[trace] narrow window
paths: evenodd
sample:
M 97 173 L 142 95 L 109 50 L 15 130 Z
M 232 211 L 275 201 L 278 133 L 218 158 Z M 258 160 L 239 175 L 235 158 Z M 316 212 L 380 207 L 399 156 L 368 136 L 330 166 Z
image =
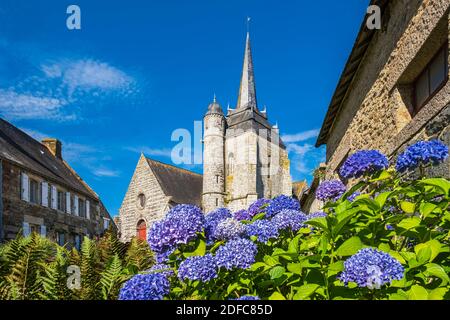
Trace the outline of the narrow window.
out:
M 40 203 L 39 202 L 39 186 L 38 182 L 32 179 L 30 179 L 30 202 L 36 204 Z
M 216 175 L 216 182 L 218 185 L 219 181 L 219 175 Z
M 86 217 L 85 205 L 85 201 L 81 199 L 78 200 L 79 205 L 78 203 L 79 209 L 79 216 L 82 217 Z
M 218 198 L 214 199 L 216 200 L 216 206 L 220 205 L 219 204 Z

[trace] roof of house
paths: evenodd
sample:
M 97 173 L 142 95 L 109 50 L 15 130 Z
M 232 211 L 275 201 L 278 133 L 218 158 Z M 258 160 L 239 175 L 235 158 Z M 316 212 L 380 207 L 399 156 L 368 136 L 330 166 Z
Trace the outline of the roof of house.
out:
M 86 195 L 89 195 L 98 200 L 98 197 L 76 173 L 63 160 L 56 157 L 42 144 L 0 117 L 0 158 L 14 163 L 46 178 L 53 182 L 74 190 Z
M 364 18 L 350 55 L 347 61 L 336 88 L 330 103 L 318 137 L 316 143 L 316 148 L 327 143 L 329 133 L 337 117 L 341 110 L 342 104 L 350 88 L 354 78 L 364 58 L 373 36 L 377 30 L 366 28 L 366 19 Z M 379 6 L 382 12 L 390 0 L 371 0 L 370 5 L 375 5 Z
M 193 204 L 201 206 L 203 176 L 191 171 L 167 164 L 148 158 L 146 158 L 149 165 L 164 193 L 166 195 L 171 197 L 171 201 L 177 204 Z

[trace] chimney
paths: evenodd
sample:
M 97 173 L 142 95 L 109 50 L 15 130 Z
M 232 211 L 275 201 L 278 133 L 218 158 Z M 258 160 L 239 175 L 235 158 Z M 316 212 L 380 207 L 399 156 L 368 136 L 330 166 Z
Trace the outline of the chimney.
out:
M 58 139 L 52 138 L 46 138 L 42 140 L 42 144 L 45 145 L 54 156 L 59 159 L 62 159 L 62 143 Z

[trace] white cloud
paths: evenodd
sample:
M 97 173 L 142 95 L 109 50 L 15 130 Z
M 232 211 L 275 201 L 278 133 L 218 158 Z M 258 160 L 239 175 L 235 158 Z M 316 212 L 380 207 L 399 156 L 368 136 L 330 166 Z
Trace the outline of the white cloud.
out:
M 319 129 L 311 129 L 313 130 L 309 130 L 294 134 L 283 135 L 281 138 L 285 143 L 298 142 L 300 142 L 308 140 L 312 138 L 316 138 L 317 137 L 319 133 Z
M 123 71 L 105 62 L 89 59 L 69 60 L 68 59 L 40 65 L 40 72 L 30 74 L 8 88 L 0 88 L 0 115 L 10 119 L 42 119 L 58 121 L 69 121 L 82 119 L 80 112 L 84 111 L 79 107 L 94 103 L 98 106 L 106 105 L 103 100 L 111 98 L 127 98 L 130 104 L 130 98 L 138 92 L 136 81 Z
M 71 119 L 72 115 L 66 115 L 61 113 L 61 109 L 68 103 L 65 101 L 57 98 L 32 95 L 32 94 L 19 93 L 11 89 L 7 90 L 0 89 L 0 113 L 4 115 L 6 118 L 13 119 L 43 119 L 66 120 Z
M 96 168 L 98 169 L 94 169 L 92 173 L 96 176 L 99 177 L 118 177 L 120 174 L 120 172 L 118 171 L 105 168 Z

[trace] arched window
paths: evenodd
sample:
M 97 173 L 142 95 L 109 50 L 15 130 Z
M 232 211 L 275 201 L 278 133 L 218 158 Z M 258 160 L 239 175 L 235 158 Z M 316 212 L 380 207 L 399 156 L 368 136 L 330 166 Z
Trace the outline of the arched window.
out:
M 232 153 L 231 152 L 228 156 L 228 175 L 232 175 L 234 171 L 234 154 Z
M 144 208 L 146 203 L 146 199 L 145 194 L 141 193 L 140 193 L 137 198 L 137 204 L 140 209 L 143 209 Z
M 145 220 L 142 219 L 138 221 L 136 234 L 137 238 L 142 240 L 146 241 L 147 236 L 146 235 L 146 224 Z

